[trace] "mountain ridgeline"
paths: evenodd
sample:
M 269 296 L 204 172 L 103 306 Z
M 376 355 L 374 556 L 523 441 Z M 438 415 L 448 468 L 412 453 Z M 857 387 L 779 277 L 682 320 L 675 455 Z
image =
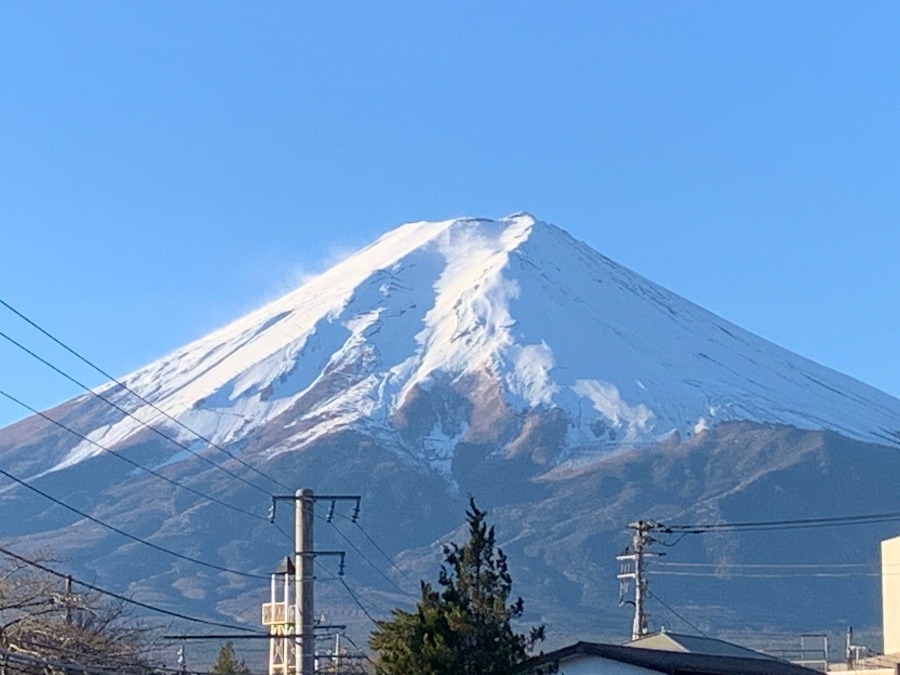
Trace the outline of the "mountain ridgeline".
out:
M 0 452 L 8 471 L 80 510 L 146 540 L 226 568 L 267 575 L 292 546 L 275 525 L 290 530 L 290 513 L 279 513 L 274 526 L 265 518 L 270 493 L 302 487 L 364 496 L 361 522 L 393 564 L 366 539 L 352 539 L 371 561 L 348 549 L 348 578 L 372 613 L 385 615 L 392 606 L 409 604 L 418 577 L 433 577 L 441 543 L 455 536 L 469 493 L 490 510 L 531 622 L 545 622 L 551 645 L 569 640 L 625 637 L 629 610 L 617 607 L 616 555 L 629 540 L 625 525 L 638 517 L 667 523 L 730 522 L 895 511 L 893 477 L 900 474 L 900 400 L 761 339 L 607 259 L 556 227 L 520 213 L 498 221 L 469 219 L 405 224 L 277 301 L 121 379 L 97 389 L 99 395 L 131 413 L 129 417 L 88 393 L 45 413 L 85 438 L 33 416 L 0 431 Z M 651 590 L 659 599 L 708 632 L 759 637 L 878 624 L 877 541 L 900 526 L 874 523 L 864 527 L 685 536 L 651 567 Z M 267 583 L 195 565 L 116 534 L 19 486 L 0 492 L 6 517 L 2 537 L 24 547 L 52 547 L 86 575 L 170 607 L 255 625 Z M 328 619 L 366 630 L 366 617 L 339 584 L 324 583 L 318 601 Z M 317 523 L 318 546 L 344 549 L 357 532 L 345 517 Z M 650 604 L 653 623 L 687 628 L 662 603 Z M 791 573 L 790 566 L 812 564 L 854 572 L 836 576 Z

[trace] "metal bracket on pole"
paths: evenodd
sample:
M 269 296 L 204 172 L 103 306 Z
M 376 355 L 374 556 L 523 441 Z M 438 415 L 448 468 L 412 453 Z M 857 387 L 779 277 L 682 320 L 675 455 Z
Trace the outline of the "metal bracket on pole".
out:
M 314 557 L 325 556 L 336 556 L 340 557 L 338 576 L 344 576 L 346 552 L 344 551 L 314 551 L 313 554 Z

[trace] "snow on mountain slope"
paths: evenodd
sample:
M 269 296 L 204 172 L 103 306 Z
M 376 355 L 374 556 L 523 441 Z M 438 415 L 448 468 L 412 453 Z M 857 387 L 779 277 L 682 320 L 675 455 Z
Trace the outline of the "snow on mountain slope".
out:
M 395 418 L 417 396 L 441 386 L 454 386 L 478 406 L 470 391 L 491 381 L 508 412 L 521 422 L 534 412 L 559 411 L 565 423 L 563 449 L 553 462 L 617 446 L 653 442 L 675 432 L 685 436 L 723 420 L 782 422 L 804 428 L 827 428 L 857 439 L 896 445 L 900 426 L 900 400 L 778 347 L 723 320 L 613 262 L 553 226 L 520 214 L 497 221 L 467 219 L 405 224 L 284 297 L 126 377 L 125 382 L 167 412 L 220 444 L 232 442 L 268 424 L 283 424 L 282 444 L 273 453 L 303 448 L 321 435 L 351 427 L 396 442 Z M 428 460 L 445 472 L 456 444 L 468 436 L 470 420 L 464 416 L 450 423 L 439 422 L 421 439 L 437 449 Z M 104 445 L 123 443 L 142 429 L 133 419 L 97 427 L 88 437 Z M 97 447 L 82 441 L 55 469 L 75 464 L 99 452 Z M 133 411 L 137 418 L 157 425 L 166 420 L 146 405 Z M 170 423 L 167 432 L 198 442 Z M 105 392 L 125 398 L 112 384 Z

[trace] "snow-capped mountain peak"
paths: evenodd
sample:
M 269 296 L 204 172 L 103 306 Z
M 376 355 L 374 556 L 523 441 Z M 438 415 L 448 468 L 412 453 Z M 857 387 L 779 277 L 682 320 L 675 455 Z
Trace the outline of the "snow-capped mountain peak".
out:
M 448 473 L 458 443 L 484 443 L 507 455 L 535 451 L 549 464 L 627 444 L 651 443 L 671 434 L 690 435 L 720 421 L 738 419 L 836 430 L 852 438 L 896 444 L 900 401 L 758 338 L 614 263 L 557 228 L 520 213 L 498 221 L 470 219 L 410 223 L 397 228 L 284 297 L 126 377 L 127 385 L 218 444 L 231 443 L 262 427 L 279 427 L 271 454 L 303 449 L 320 436 L 350 428 L 375 436 L 408 457 Z M 89 437 L 106 446 L 127 440 L 142 428 L 129 418 L 96 428 Z M 69 466 L 99 452 L 96 446 L 81 442 L 55 468 Z M 159 424 L 160 414 L 146 406 L 133 412 L 140 419 Z M 109 385 L 107 394 L 128 398 Z

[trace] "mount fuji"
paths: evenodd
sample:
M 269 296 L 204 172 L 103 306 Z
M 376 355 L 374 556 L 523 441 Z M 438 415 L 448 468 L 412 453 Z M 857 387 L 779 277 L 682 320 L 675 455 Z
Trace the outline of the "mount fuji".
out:
M 614 556 L 625 542 L 623 526 L 637 517 L 731 520 L 750 517 L 800 517 L 891 510 L 892 476 L 900 469 L 900 400 L 757 337 L 617 264 L 550 224 L 520 213 L 500 220 L 466 219 L 404 224 L 282 298 L 141 369 L 45 413 L 79 432 L 79 438 L 35 415 L 0 431 L 0 454 L 8 470 L 83 510 L 167 547 L 264 574 L 284 552 L 268 524 L 223 519 L 220 506 L 118 461 L 117 453 L 218 499 L 264 514 L 266 499 L 216 469 L 215 463 L 259 486 L 261 473 L 292 485 L 362 493 L 371 515 L 369 527 L 390 559 L 378 573 L 363 563 L 349 574 L 377 612 L 410 601 L 397 589 L 411 577 L 431 575 L 440 547 L 460 524 L 466 494 L 475 494 L 497 520 L 514 572 L 521 571 L 526 606 L 559 638 L 608 636 L 627 626 L 626 610 L 611 611 L 616 602 Z M 878 623 L 870 602 L 877 593 L 862 576 L 836 591 L 771 579 L 773 596 L 791 595 L 794 610 L 761 601 L 758 587 L 728 575 L 729 566 L 757 560 L 857 562 L 859 546 L 849 550 L 822 532 L 754 538 L 732 534 L 684 542 L 678 554 L 718 570 L 718 587 L 699 574 L 667 588 L 668 600 L 721 634 L 746 628 L 826 629 L 851 620 L 864 627 Z M 2 536 L 61 551 L 79 569 L 145 599 L 252 624 L 256 614 L 239 608 L 266 593 L 246 580 L 218 577 L 124 541 L 19 487 L 0 494 L 10 518 Z M 337 588 L 324 591 L 334 617 L 361 626 L 364 620 Z M 873 526 L 854 535 L 864 548 L 892 530 Z M 321 534 L 345 546 L 328 527 Z M 131 413 L 125 417 L 102 398 Z M 153 428 L 178 442 L 169 444 Z
M 452 480 L 453 451 L 460 442 L 490 442 L 502 456 L 533 447 L 549 466 L 618 448 L 658 442 L 669 436 L 686 437 L 721 421 L 740 420 L 788 424 L 807 429 L 830 429 L 859 440 L 899 444 L 900 401 L 764 341 L 608 260 L 556 228 L 522 213 L 497 222 L 476 220 L 413 223 L 400 227 L 285 297 L 131 375 L 123 382 L 217 444 L 233 443 L 263 427 L 280 424 L 284 435 L 263 457 L 304 449 L 326 434 L 351 427 L 393 446 L 404 459 L 428 465 Z M 92 431 L 88 437 L 104 445 L 125 443 L 145 427 L 128 417 Z M 63 469 L 99 453 L 98 447 L 83 441 L 68 451 L 51 470 Z M 155 409 L 139 407 L 131 412 L 142 421 L 159 417 Z M 445 402 L 453 391 L 450 409 L 421 401 L 438 396 Z M 99 393 L 116 394 L 113 383 Z

